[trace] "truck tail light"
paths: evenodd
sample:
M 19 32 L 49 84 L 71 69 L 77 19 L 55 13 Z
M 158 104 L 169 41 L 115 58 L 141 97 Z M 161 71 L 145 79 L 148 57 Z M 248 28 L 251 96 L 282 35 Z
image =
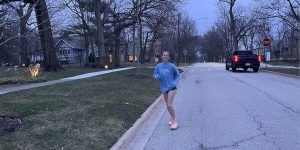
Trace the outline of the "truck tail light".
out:
M 262 58 L 263 60 L 262 55 L 258 55 L 258 61 L 261 62 L 262 62 Z
M 233 61 L 236 62 L 240 61 L 239 60 L 239 57 L 236 55 L 233 56 Z

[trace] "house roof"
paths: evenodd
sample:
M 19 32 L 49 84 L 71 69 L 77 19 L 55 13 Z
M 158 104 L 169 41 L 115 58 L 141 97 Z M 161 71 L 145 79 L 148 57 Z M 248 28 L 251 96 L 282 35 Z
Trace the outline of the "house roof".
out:
M 85 49 L 84 39 L 83 37 L 75 36 L 69 36 L 71 37 L 61 38 L 57 38 L 53 41 L 55 41 L 55 46 L 59 46 L 57 45 L 62 42 L 66 43 L 69 46 L 74 49 Z

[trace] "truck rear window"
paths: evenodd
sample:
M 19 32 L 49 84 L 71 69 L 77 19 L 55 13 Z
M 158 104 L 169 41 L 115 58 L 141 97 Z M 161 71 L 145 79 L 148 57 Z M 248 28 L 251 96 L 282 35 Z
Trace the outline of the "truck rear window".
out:
M 253 55 L 253 52 L 251 51 L 234 51 L 234 53 L 232 54 L 237 55 Z

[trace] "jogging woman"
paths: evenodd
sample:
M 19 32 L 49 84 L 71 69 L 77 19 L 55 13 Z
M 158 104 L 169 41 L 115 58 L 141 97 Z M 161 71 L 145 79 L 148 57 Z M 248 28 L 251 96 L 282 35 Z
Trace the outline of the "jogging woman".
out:
M 160 89 L 163 94 L 164 99 L 166 103 L 168 111 L 171 117 L 169 123 L 171 129 L 173 129 L 173 130 L 178 128 L 178 123 L 176 122 L 175 115 L 175 111 L 173 106 L 172 105 L 174 97 L 176 93 L 177 87 L 176 87 L 179 81 L 179 73 L 175 65 L 169 62 L 169 52 L 165 51 L 164 50 L 162 57 L 162 63 L 157 64 L 155 68 L 154 75 L 153 73 L 154 78 L 159 80 L 160 82 Z

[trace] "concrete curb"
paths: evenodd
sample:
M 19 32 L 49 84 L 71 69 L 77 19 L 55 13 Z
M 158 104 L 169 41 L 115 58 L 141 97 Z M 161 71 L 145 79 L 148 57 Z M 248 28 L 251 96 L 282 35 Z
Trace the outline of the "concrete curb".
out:
M 283 73 L 277 72 L 266 70 L 260 70 L 264 72 L 265 72 L 279 75 L 292 77 L 295 78 L 300 79 L 300 76 L 292 75 Z
M 120 150 L 124 149 L 129 142 L 132 141 L 133 137 L 135 136 L 137 132 L 140 128 L 141 127 L 143 127 L 143 125 L 151 116 L 153 112 L 158 106 L 159 104 L 163 99 L 162 95 L 160 95 L 147 109 L 141 116 L 133 125 L 133 126 L 128 129 L 121 137 L 118 141 L 118 142 L 114 144 L 111 148 L 111 150 Z

